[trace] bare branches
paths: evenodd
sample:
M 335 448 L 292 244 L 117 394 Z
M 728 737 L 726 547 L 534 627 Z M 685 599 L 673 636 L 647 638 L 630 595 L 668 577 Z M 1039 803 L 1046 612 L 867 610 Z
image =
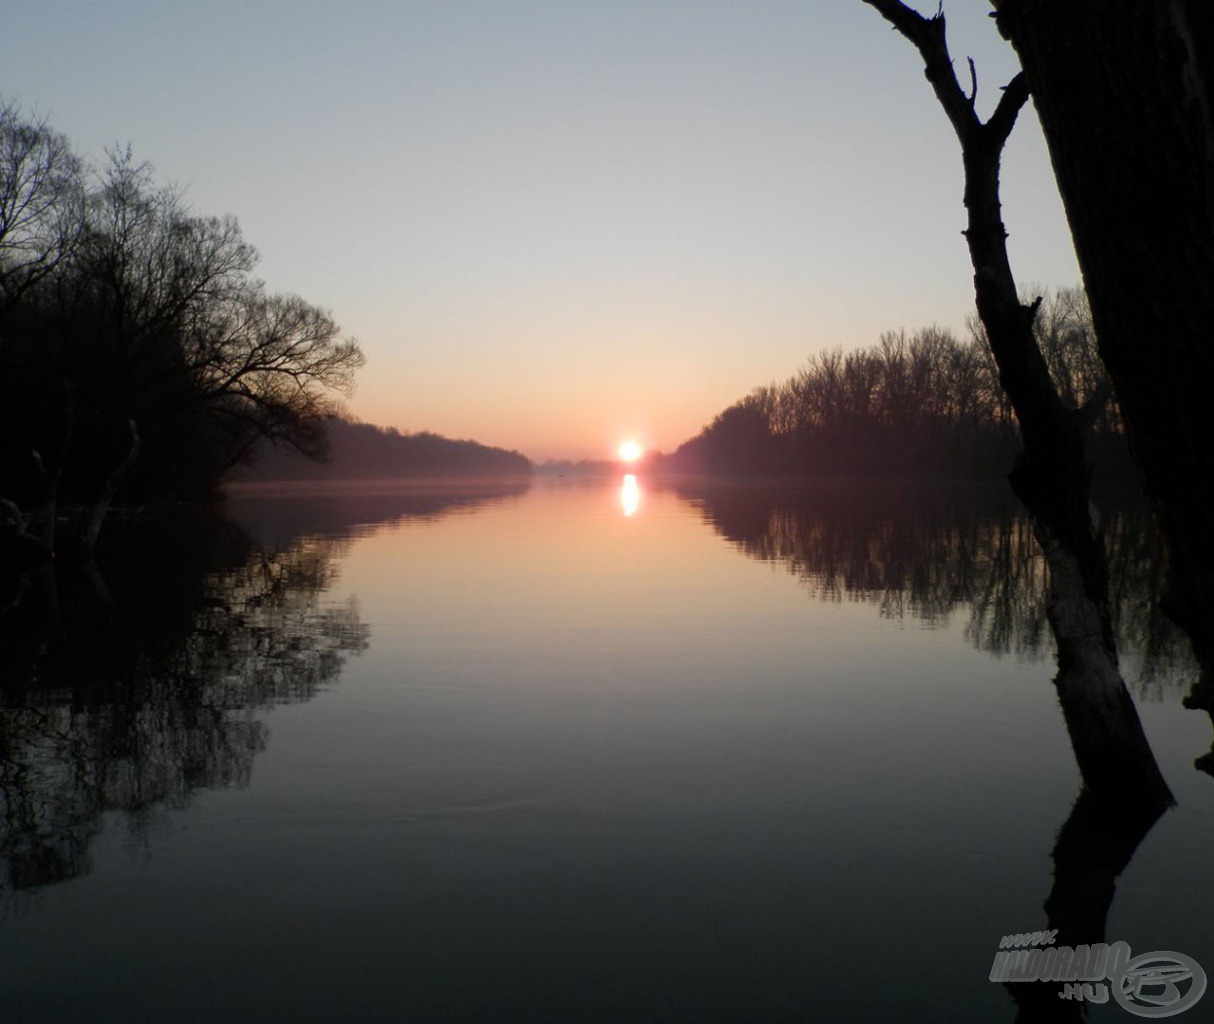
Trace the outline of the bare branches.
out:
M 899 0 L 861 0 L 875 9 L 899 32 L 915 46 L 923 60 L 925 74 L 963 146 L 982 142 L 998 151 L 1009 136 L 1019 111 L 1028 97 L 1027 82 L 1022 73 L 1016 75 L 1004 90 L 996 111 L 985 125 L 976 113 L 977 75 L 973 60 L 966 58 L 970 72 L 971 88 L 968 96 L 958 81 L 947 42 L 945 18 L 942 5 L 932 18 L 924 17 Z
M 0 458 L 13 462 L 11 451 L 40 451 L 46 463 L 20 468 L 29 479 L 19 499 L 31 501 L 44 494 L 53 528 L 55 500 L 100 500 L 92 537 L 119 487 L 148 496 L 201 494 L 259 438 L 270 437 L 309 453 L 318 449 L 319 419 L 338 407 L 335 396 L 349 394 L 363 358 L 356 341 L 345 336 L 328 312 L 293 296 L 271 295 L 252 275 L 258 257 L 233 217 L 199 217 L 188 208 L 179 189 L 158 184 L 149 165 L 135 159 L 128 148 L 112 150 L 99 169 L 83 170 L 60 138 L 40 124 L 28 125 L 0 103 L 0 312 L 5 328 L 0 337 L 4 392 L 0 406 Z M 55 168 L 73 170 L 80 226 L 69 248 L 54 248 L 49 216 L 56 211 Z M 73 428 L 71 398 L 56 410 L 55 395 L 66 384 L 79 388 L 79 423 Z M 123 439 L 128 421 L 137 421 L 147 443 Z
M 1019 300 L 1009 260 L 999 198 L 1000 154 L 1029 92 L 1024 75 L 1017 75 L 1006 89 L 989 121 L 983 124 L 957 81 L 945 41 L 943 13 L 929 20 L 915 14 L 898 0 L 866 0 L 918 48 L 925 65 L 925 72 L 960 141 L 965 172 L 966 237 L 973 269 L 977 309 L 987 333 L 1000 378 L 1020 425 L 1023 447 L 1010 481 L 1033 517 L 1034 530 L 1050 568 L 1049 618 L 1057 646 L 1060 670 L 1055 683 L 1084 783 L 1091 791 L 1118 795 L 1133 791 L 1160 807 L 1173 800 L 1155 762 L 1119 671 L 1109 609 L 1107 563 L 1100 536 L 1092 523 L 1088 465 L 1079 414 L 1062 402 L 1033 330 L 1041 300 L 1026 306 Z
M 15 104 L 0 102 L 0 311 L 11 305 L 53 271 L 69 255 L 79 239 L 82 227 L 83 167 L 65 138 L 50 129 L 44 121 L 26 119 Z
M 137 323 L 144 337 L 154 337 L 189 321 L 203 305 L 220 301 L 235 288 L 241 287 L 256 264 L 256 250 L 244 240 L 234 218 L 192 216 L 176 189 L 155 187 L 150 166 L 135 162 L 129 151 L 113 151 L 89 202 L 89 225 L 80 258 L 88 283 L 115 323 Z
M 225 312 L 222 339 L 204 337 L 197 347 L 191 342 L 186 349 L 197 386 L 211 401 L 232 395 L 275 395 L 288 404 L 317 403 L 320 390 L 349 394 L 353 388 L 355 372 L 364 361 L 355 341 L 341 338 L 340 329 L 328 313 L 293 295 L 266 295 L 258 285 L 244 290 Z
M 973 105 L 957 81 L 947 43 L 942 6 L 932 18 L 925 18 L 899 0 L 862 0 L 878 11 L 898 31 L 915 46 L 923 60 L 925 74 L 956 133 L 963 143 L 981 126 Z
M 233 218 L 198 217 L 190 213 L 176 190 L 155 187 L 148 166 L 136 163 L 128 152 L 112 153 L 89 212 L 92 226 L 81 257 L 83 291 L 115 333 L 112 342 L 123 359 L 137 360 L 148 395 L 139 421 L 152 432 L 157 420 L 148 416 L 146 402 L 155 404 L 155 416 L 180 416 L 182 409 L 165 408 L 154 394 L 173 395 L 194 414 L 218 422 L 226 445 L 242 453 L 259 436 L 268 436 L 307 449 L 313 446 L 311 423 L 335 407 L 330 393 L 349 394 L 363 358 L 356 341 L 344 337 L 329 313 L 295 296 L 267 294 L 264 285 L 250 276 L 257 257 Z M 230 461 L 227 453 L 214 453 L 223 464 Z
M 966 239 L 974 272 L 977 309 L 988 333 L 1001 384 L 1014 408 L 1025 442 L 1025 450 L 1043 465 L 1056 465 L 1061 433 L 1068 433 L 1071 412 L 1061 400 L 1032 329 L 1040 302 L 1025 306 L 1019 299 L 1006 245 L 1007 232 L 1002 221 L 999 193 L 999 168 L 1002 149 L 1030 92 L 1024 74 L 1016 75 L 1004 91 L 991 118 L 983 124 L 957 80 L 947 46 L 943 11 L 929 19 L 919 15 L 899 0 L 863 0 L 876 9 L 917 48 L 924 62 L 925 72 L 960 141 L 965 172 Z

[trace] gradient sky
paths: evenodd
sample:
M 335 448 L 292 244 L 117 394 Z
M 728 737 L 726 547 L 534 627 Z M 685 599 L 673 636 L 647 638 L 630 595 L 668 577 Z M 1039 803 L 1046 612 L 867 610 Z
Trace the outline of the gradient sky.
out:
M 89 156 L 126 142 L 166 180 L 183 185 L 197 213 L 236 215 L 262 256 L 259 272 L 273 290 L 292 291 L 330 310 L 368 355 L 350 411 L 366 420 L 519 449 L 530 457 L 608 457 L 626 435 L 669 451 L 752 387 L 790 376 L 819 348 L 867 346 L 884 330 L 938 323 L 961 331 L 972 304 L 957 144 L 909 46 L 860 0 L 619 0 L 612 4 L 574 0 L 347 0 L 343 4 L 301 1 L 41 0 L 10 5 L 0 40 L 0 94 L 49 120 Z M 1080 278 L 1035 115 L 1029 109 L 1012 137 L 1004 167 L 1004 205 L 1015 271 L 1023 284 L 1074 285 Z M 946 2 L 955 57 L 978 62 L 980 111 L 989 113 L 1016 64 L 988 17 L 986 0 Z

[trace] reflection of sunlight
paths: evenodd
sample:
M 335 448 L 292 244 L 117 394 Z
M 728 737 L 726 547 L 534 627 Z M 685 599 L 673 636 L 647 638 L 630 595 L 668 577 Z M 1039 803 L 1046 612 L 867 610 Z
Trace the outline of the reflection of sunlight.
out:
M 637 478 L 634 474 L 627 474 L 624 478 L 620 493 L 620 499 L 625 517 L 633 516 L 638 511 L 640 502 L 640 490 Z

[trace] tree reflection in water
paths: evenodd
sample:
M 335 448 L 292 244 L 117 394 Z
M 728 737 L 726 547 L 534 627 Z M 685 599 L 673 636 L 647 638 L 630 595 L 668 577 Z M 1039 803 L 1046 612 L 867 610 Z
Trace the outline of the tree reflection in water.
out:
M 517 485 L 451 497 L 403 495 L 366 501 L 299 500 L 263 534 L 272 503 L 250 503 L 242 510 L 262 543 L 227 518 L 196 512 L 106 530 L 95 566 L 67 557 L 30 581 L 20 602 L 0 618 L 0 911 L 24 891 L 79 876 L 90 869 L 89 851 L 107 812 L 122 812 L 136 834 L 158 808 L 182 807 L 198 789 L 248 785 L 255 757 L 267 744 L 264 710 L 278 704 L 307 701 L 338 678 L 346 658 L 367 648 L 370 633 L 353 601 L 337 604 L 325 599 L 351 538 L 376 523 L 431 517 L 521 492 Z
M 307 700 L 339 673 L 345 657 L 366 647 L 368 634 L 353 604 L 328 606 L 321 599 L 332 579 L 341 540 L 301 538 L 283 551 L 261 552 L 225 523 L 195 520 L 177 538 L 198 546 L 185 557 L 179 545 L 155 552 L 113 544 L 90 585 L 69 568 L 58 582 L 56 606 L 28 597 L 5 625 L 6 664 L 0 711 L 0 792 L 5 824 L 0 850 L 0 886 L 15 891 L 73 878 L 89 869 L 89 847 L 106 811 L 125 811 L 134 827 L 153 807 L 182 807 L 197 788 L 247 785 L 255 756 L 266 746 L 266 725 L 255 712 L 278 703 Z M 188 562 L 191 576 L 155 572 L 157 563 L 181 569 Z M 239 553 L 243 562 L 223 564 Z M 55 581 L 41 580 L 43 593 Z
M 784 564 L 818 600 L 870 602 L 889 618 L 914 617 L 930 625 L 943 625 L 955 615 L 967 615 L 965 634 L 976 647 L 991 653 L 1045 659 L 1052 653 L 1052 639 L 1045 611 L 1047 581 L 1044 562 L 1022 509 L 1007 487 L 839 483 L 785 488 L 679 486 L 679 495 L 698 509 L 706 523 L 752 558 Z M 1130 509 L 1111 516 L 1105 527 L 1115 631 L 1120 651 L 1137 660 L 1136 697 L 1156 699 L 1194 682 L 1197 673 L 1186 639 L 1157 608 L 1164 577 L 1161 548 L 1145 514 Z
M 1027 519 L 1008 490 L 956 490 L 890 485 L 841 485 L 775 490 L 740 487 L 679 489 L 682 497 L 699 509 L 705 521 L 750 557 L 782 563 L 820 600 L 872 602 L 888 617 L 914 616 L 929 624 L 942 624 L 955 613 L 967 614 L 966 637 L 979 648 L 993 653 L 1045 658 L 1050 654 L 1052 639 L 1045 611 L 1047 588 L 1044 563 Z M 1164 810 L 1164 806 L 1103 799 L 1082 788 L 1067 818 L 1060 827 L 1053 851 L 1053 884 L 1043 904 L 1048 928 L 1058 929 L 1057 944 L 1071 946 L 1106 941 L 1106 924 L 1118 879 Z M 1105 523 L 1114 623 L 1119 649 L 1138 658 L 1137 697 L 1159 699 L 1197 681 L 1198 671 L 1186 639 L 1157 609 L 1165 575 L 1161 548 L 1145 516 L 1125 510 Z M 1006 986 L 1017 1007 L 1017 1024 L 1088 1020 L 1085 1004 L 1059 998 L 1061 983 L 1023 982 Z

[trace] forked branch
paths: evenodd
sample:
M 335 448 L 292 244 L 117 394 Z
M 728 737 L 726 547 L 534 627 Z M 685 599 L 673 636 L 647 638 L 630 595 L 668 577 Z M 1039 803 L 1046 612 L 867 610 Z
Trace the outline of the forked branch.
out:
M 1009 136 L 1020 110 L 1029 97 L 1027 82 L 1022 72 L 1017 74 L 1003 90 L 1003 94 L 992 117 L 984 125 L 976 111 L 977 78 L 974 62 L 969 60 L 971 90 L 968 96 L 957 79 L 947 42 L 945 18 L 942 7 L 930 18 L 923 16 L 899 0 L 862 0 L 880 13 L 893 27 L 916 47 L 924 62 L 925 74 L 964 147 L 980 139 L 1000 149 Z

